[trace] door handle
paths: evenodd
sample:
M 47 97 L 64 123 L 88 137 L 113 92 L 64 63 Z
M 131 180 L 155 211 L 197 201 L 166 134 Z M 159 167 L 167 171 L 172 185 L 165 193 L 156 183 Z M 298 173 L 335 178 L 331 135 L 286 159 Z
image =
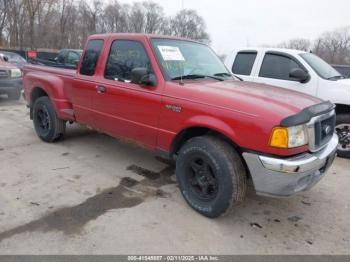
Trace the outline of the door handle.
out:
M 106 93 L 107 90 L 105 86 L 101 86 L 100 85 L 96 86 L 96 89 L 98 93 L 103 94 L 101 93 Z

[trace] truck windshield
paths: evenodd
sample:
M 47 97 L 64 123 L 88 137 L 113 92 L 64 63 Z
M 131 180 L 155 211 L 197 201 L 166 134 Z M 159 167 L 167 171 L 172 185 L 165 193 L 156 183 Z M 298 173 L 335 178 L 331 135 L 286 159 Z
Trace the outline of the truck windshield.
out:
M 316 72 L 319 76 L 325 79 L 331 80 L 335 80 L 344 78 L 342 75 L 331 66 L 323 60 L 317 56 L 313 54 L 309 53 L 305 53 L 300 55 Z
M 6 52 L 1 53 L 6 56 L 7 57 L 8 57 L 10 63 L 21 62 L 25 63 L 27 61 L 19 55 L 18 55 L 14 53 Z
M 192 79 L 208 78 L 222 81 L 226 79 L 233 79 L 232 75 L 226 68 L 214 52 L 206 45 L 194 42 L 184 40 L 168 39 L 152 39 L 152 45 L 167 79 L 169 80 Z

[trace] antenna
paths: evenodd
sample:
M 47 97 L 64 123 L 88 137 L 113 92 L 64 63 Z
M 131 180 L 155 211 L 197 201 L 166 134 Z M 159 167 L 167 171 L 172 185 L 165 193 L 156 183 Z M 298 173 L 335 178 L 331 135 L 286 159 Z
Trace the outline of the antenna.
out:
M 184 72 L 183 74 L 185 66 L 184 63 L 182 64 L 183 66 L 181 74 L 180 85 L 182 86 L 186 84 L 184 82 L 183 79 Z

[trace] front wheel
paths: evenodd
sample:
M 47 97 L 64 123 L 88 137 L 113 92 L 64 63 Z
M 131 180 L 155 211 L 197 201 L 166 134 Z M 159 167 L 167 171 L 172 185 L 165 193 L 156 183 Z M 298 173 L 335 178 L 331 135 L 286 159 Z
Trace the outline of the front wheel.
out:
M 53 142 L 57 140 L 64 135 L 65 132 L 66 122 L 58 118 L 55 112 L 55 110 L 49 98 L 47 97 L 39 97 L 35 102 L 33 108 L 33 119 L 34 125 L 36 132 L 40 139 L 46 142 Z
M 350 114 L 339 114 L 337 117 L 336 130 L 338 137 L 339 135 L 338 155 L 340 157 L 346 158 L 350 158 Z
M 223 140 L 215 137 L 208 136 L 192 138 L 181 148 L 176 165 L 176 174 L 181 192 L 186 201 L 192 208 L 206 217 L 215 218 L 225 214 L 238 204 L 243 202 L 246 192 L 246 171 L 239 156 L 232 146 Z

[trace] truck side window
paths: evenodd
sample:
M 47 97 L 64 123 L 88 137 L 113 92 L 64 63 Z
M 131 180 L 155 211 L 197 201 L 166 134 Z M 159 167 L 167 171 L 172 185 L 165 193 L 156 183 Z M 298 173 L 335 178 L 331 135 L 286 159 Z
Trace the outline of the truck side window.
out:
M 271 54 L 267 53 L 264 58 L 259 75 L 261 77 L 277 79 L 283 80 L 296 81 L 291 78 L 290 77 L 290 72 L 292 69 L 299 68 L 305 70 L 298 65 L 294 60 L 286 56 L 277 54 Z
M 131 73 L 132 69 L 142 67 L 147 69 L 152 72 L 151 63 L 142 43 L 136 41 L 124 40 L 115 40 L 112 45 L 106 67 L 105 74 L 105 78 L 107 79 L 123 81 L 131 81 Z
M 257 52 L 239 52 L 236 57 L 232 68 L 232 72 L 235 74 L 240 75 L 250 75 L 252 71 L 253 66 L 257 56 Z
M 80 70 L 80 74 L 82 75 L 93 76 L 95 73 L 96 66 L 102 49 L 103 47 L 103 40 L 90 40 L 86 48 L 82 63 Z

